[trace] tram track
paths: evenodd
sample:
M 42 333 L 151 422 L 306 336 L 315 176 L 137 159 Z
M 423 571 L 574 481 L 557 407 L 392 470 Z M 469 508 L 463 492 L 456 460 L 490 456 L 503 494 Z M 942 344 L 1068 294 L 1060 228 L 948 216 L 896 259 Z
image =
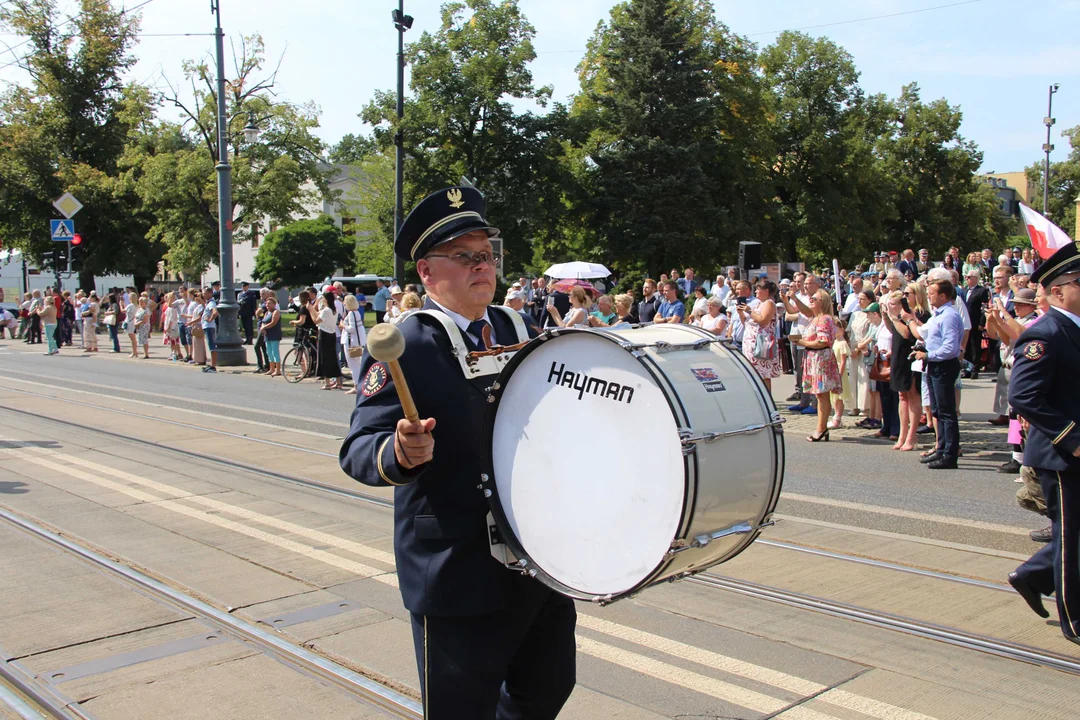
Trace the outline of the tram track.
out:
M 277 634 L 247 622 L 113 559 L 16 513 L 0 506 L 0 521 L 25 533 L 55 549 L 73 556 L 127 586 L 151 597 L 164 604 L 195 616 L 288 665 L 329 685 L 343 690 L 362 702 L 397 717 L 409 720 L 422 720 L 423 712 L 420 703 L 351 669 L 285 639 Z M 46 717 L 87 719 L 91 717 L 71 705 L 59 706 L 58 701 L 49 695 L 46 688 L 22 676 L 18 689 L 33 698 L 44 709 L 60 712 Z M 21 678 L 15 672 L 9 677 L 5 672 L 4 679 L 13 684 Z
M 9 714 L 24 720 L 94 720 L 93 716 L 87 713 L 75 703 L 60 696 L 38 680 L 18 662 L 5 657 L 0 663 L 0 703 Z
M 690 583 L 924 638 L 1009 659 L 1080 675 L 1080 659 L 1001 639 L 971 633 L 958 629 L 846 604 L 712 573 L 704 572 L 684 580 Z M 0 404 L 0 409 L 30 417 L 45 420 L 132 443 L 147 446 L 289 484 L 389 509 L 393 507 L 392 500 L 212 455 L 137 438 L 79 423 L 55 418 Z M 993 592 L 1015 592 L 1007 586 L 946 573 L 766 539 L 757 539 L 757 543 L 783 550 L 813 555 L 829 559 L 976 587 Z M 52 400 L 67 401 L 50 395 L 18 390 L 22 393 Z M 328 454 L 299 446 L 291 446 L 295 450 L 320 455 Z M 207 432 L 236 436 L 213 428 L 199 427 Z M 93 406 L 103 411 L 114 412 L 110 407 Z M 147 420 L 161 421 L 153 416 L 141 416 Z M 246 436 L 239 436 L 246 440 L 260 441 Z

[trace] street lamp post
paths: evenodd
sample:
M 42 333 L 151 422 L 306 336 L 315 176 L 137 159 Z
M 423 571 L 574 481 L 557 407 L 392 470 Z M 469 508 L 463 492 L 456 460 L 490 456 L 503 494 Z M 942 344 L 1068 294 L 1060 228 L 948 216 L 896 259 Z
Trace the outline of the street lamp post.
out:
M 241 340 L 238 325 L 238 305 L 233 294 L 234 278 L 233 270 L 231 166 L 228 157 L 227 126 L 228 122 L 225 93 L 223 35 L 221 24 L 220 0 L 211 0 L 211 12 L 215 14 L 216 21 L 217 111 L 218 162 L 216 168 L 218 175 L 219 255 L 221 295 L 217 308 L 219 317 L 217 340 L 218 364 L 224 366 L 246 366 L 246 353 Z
M 395 170 L 396 175 L 395 224 L 395 237 L 403 221 L 403 168 L 404 158 L 402 122 L 404 111 L 404 70 L 405 66 L 404 47 L 404 33 L 413 25 L 413 17 L 404 14 L 404 0 L 399 0 L 399 8 L 391 12 L 394 25 L 398 32 L 397 77 L 397 108 L 398 127 L 395 136 L 396 155 Z M 403 281 L 404 271 L 404 260 L 395 254 L 394 267 L 395 276 L 399 281 Z
M 1059 90 L 1059 84 L 1055 83 L 1049 86 L 1048 101 L 1048 109 L 1047 116 L 1043 119 L 1047 129 L 1047 135 L 1046 142 L 1043 147 L 1045 154 L 1045 159 L 1043 185 L 1043 215 L 1048 217 L 1048 200 L 1049 184 L 1050 162 L 1050 154 L 1054 148 L 1050 141 L 1051 139 L 1051 128 L 1056 122 L 1052 115 L 1052 103 L 1053 95 Z

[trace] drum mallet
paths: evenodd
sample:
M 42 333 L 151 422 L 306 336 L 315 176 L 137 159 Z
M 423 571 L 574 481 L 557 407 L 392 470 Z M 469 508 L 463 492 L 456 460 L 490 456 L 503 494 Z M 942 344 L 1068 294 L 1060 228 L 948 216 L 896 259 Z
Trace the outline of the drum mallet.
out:
M 378 323 L 367 333 L 367 348 L 370 355 L 377 361 L 385 363 L 389 370 L 407 421 L 415 423 L 419 421 L 418 413 L 410 391 L 398 360 L 405 351 L 405 340 L 403 334 L 395 325 L 388 323 Z

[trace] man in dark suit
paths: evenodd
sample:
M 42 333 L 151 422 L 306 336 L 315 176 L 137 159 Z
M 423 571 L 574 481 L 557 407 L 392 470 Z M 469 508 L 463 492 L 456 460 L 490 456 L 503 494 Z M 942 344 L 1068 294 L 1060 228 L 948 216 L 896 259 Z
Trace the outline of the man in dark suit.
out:
M 1076 370 L 1080 365 L 1080 243 L 1071 243 L 1059 250 L 1034 273 L 1031 280 L 1042 284 L 1051 307 L 1046 315 L 1028 327 L 1016 342 L 1009 396 L 1009 403 L 1027 425 L 1027 438 L 1024 453 L 1025 463 L 1036 471 L 1045 499 L 1052 530 L 1052 540 L 1009 576 L 1010 583 L 1039 616 L 1048 617 L 1041 596 L 1055 594 L 1061 630 L 1068 640 L 1080 645 L 1080 383 L 1076 383 Z
M 254 330 L 254 319 L 258 306 L 258 297 L 257 293 L 251 290 L 247 282 L 241 283 L 242 290 L 237 299 L 239 307 L 239 316 L 245 337 L 244 344 L 252 345 Z
M 399 364 L 410 385 L 421 420 L 414 423 L 405 420 L 388 368 L 365 353 L 350 432 L 339 453 L 343 471 L 366 485 L 395 486 L 395 555 L 402 598 L 410 613 L 426 718 L 527 718 L 541 720 L 555 717 L 575 686 L 575 610 L 573 602 L 533 578 L 511 570 L 491 556 L 487 532 L 488 501 L 480 487 L 483 423 L 491 377 L 468 379 L 451 351 L 452 339 L 442 321 L 422 312 L 399 324 L 407 344 Z M 489 238 L 499 233 L 484 220 L 485 200 L 471 187 L 454 187 L 435 192 L 414 209 L 398 231 L 394 252 L 415 264 L 428 295 L 426 309 L 447 315 L 466 346 L 475 352 L 495 344 L 511 345 L 521 339 L 510 313 L 491 306 L 499 257 L 493 253 Z
M 988 288 L 980 283 L 981 273 L 975 269 L 970 269 L 965 279 L 966 285 L 962 292 L 971 322 L 971 329 L 964 358 L 973 365 L 971 378 L 977 379 L 981 368 L 982 346 L 986 323 L 985 310 L 990 301 L 990 292 Z
M 920 273 L 918 272 L 913 250 L 907 248 L 903 254 L 902 258 L 897 264 L 896 269 L 906 276 L 910 274 L 913 278 L 917 278 Z
M 533 303 L 531 309 L 534 324 L 539 328 L 543 328 L 548 318 L 548 314 L 546 306 L 549 293 L 546 277 L 541 276 L 537 281 L 537 287 L 533 295 Z

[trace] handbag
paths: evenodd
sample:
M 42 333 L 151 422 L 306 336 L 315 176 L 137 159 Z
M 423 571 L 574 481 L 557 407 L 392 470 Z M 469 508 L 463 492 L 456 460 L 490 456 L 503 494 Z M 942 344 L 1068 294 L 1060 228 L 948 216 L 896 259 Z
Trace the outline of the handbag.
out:
M 107 326 L 115 326 L 116 322 L 116 314 L 109 313 L 104 316 L 102 323 Z
M 349 358 L 361 358 L 364 352 L 364 348 L 358 344 L 357 346 L 350 345 L 347 349 L 347 354 Z M 358 333 L 356 337 L 358 340 Z M 355 311 L 352 312 L 355 314 Z
M 753 350 L 753 356 L 758 359 L 767 360 L 772 358 L 776 349 L 775 337 L 764 333 L 759 330 L 758 334 L 756 335 Z
M 199 325 L 191 326 L 191 336 L 197 339 L 201 339 L 205 337 L 204 329 Z
M 888 382 L 891 377 L 891 368 L 890 361 L 883 359 L 878 355 L 875 359 L 873 364 L 870 370 L 869 379 L 880 382 Z

